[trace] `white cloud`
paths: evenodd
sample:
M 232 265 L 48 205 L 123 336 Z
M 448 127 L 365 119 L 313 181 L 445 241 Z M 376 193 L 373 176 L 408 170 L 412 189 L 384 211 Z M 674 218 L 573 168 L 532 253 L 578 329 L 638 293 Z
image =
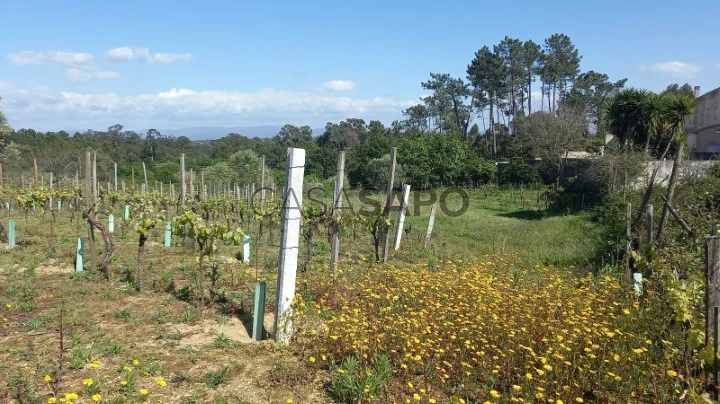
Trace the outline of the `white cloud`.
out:
M 114 48 L 107 51 L 106 54 L 110 59 L 118 61 L 140 60 L 149 63 L 171 63 L 183 61 L 188 61 L 192 60 L 193 56 L 191 53 L 151 53 L 149 49 L 144 47 L 136 47 L 124 46 L 122 47 Z
M 9 54 L 9 58 L 14 64 L 23 65 L 41 65 L 51 63 L 63 65 L 83 65 L 92 62 L 93 58 L 91 54 L 83 52 L 48 51 L 47 51 L 23 51 Z
M 152 55 L 151 62 L 162 63 L 173 63 L 179 61 L 188 61 L 192 60 L 193 56 L 191 53 L 182 53 L 178 54 L 168 53 L 156 53 Z
M 78 82 L 87 81 L 92 79 L 92 73 L 85 70 L 75 68 L 67 69 L 67 79 L 72 82 Z
M 663 62 L 640 66 L 640 71 L 647 71 L 653 73 L 657 73 L 666 74 L 674 77 L 687 78 L 692 78 L 701 70 L 701 66 L 694 64 L 678 61 L 669 61 L 667 62 Z
M 75 68 L 71 68 L 67 70 L 67 79 L 72 82 L 81 82 L 88 81 L 94 79 L 115 79 L 119 77 L 119 73 L 112 71 L 98 71 L 82 69 Z
M 207 126 L 208 122 L 221 126 L 244 125 L 281 125 L 287 123 L 321 125 L 329 121 L 337 121 L 351 117 L 380 120 L 388 122 L 401 117 L 401 111 L 417 102 L 380 97 L 370 98 L 354 98 L 326 93 L 310 92 L 296 92 L 273 89 L 267 89 L 251 93 L 245 92 L 214 90 L 197 91 L 181 88 L 174 88 L 163 92 L 132 95 L 120 95 L 116 93 L 92 94 L 68 91 L 57 93 L 45 87 L 19 88 L 7 82 L 0 81 L 0 92 L 3 96 L 4 112 L 15 128 L 30 127 L 40 130 L 56 130 L 60 128 L 105 128 L 108 122 L 119 122 L 131 128 L 162 127 Z M 83 79 L 88 75 L 76 72 L 77 78 Z M 90 71 L 94 79 L 98 74 Z
M 322 84 L 322 88 L 327 90 L 340 91 L 345 91 L 354 89 L 356 87 L 356 83 L 352 81 L 348 80 L 332 80 Z
M 149 56 L 149 48 L 135 48 L 127 46 L 122 47 L 114 48 L 107 51 L 106 54 L 110 59 L 117 60 L 147 59 Z

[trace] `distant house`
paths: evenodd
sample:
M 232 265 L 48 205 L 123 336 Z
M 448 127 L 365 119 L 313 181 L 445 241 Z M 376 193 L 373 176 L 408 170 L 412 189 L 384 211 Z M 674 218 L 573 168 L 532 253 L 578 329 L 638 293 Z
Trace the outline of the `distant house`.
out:
M 694 114 L 685 124 L 684 129 L 687 134 L 688 144 L 691 158 L 701 160 L 720 159 L 720 87 L 700 96 L 700 87 L 695 86 L 695 97 L 697 104 Z

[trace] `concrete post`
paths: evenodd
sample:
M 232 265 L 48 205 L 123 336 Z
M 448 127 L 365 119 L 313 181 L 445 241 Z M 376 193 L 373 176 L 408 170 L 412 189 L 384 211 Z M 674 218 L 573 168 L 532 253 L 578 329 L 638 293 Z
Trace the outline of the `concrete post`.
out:
M 398 220 L 396 226 L 395 237 L 394 250 L 396 251 L 400 248 L 401 239 L 403 231 L 403 227 L 408 203 L 409 194 L 411 187 L 408 183 L 403 186 L 403 192 L 401 202 L 400 210 Z
M 333 217 L 339 222 L 342 208 L 342 200 L 344 180 L 345 151 L 340 151 L 338 159 L 337 178 L 335 184 L 333 208 Z M 331 259 L 330 264 L 334 279 L 336 277 L 337 263 L 339 258 L 340 244 L 340 234 L 338 226 L 334 226 L 332 230 Z
M 294 297 L 299 245 L 300 231 L 302 216 L 303 185 L 305 162 L 305 150 L 298 148 L 288 148 L 286 166 L 285 194 L 283 198 L 280 251 L 276 301 L 275 332 L 276 341 L 281 344 L 287 344 L 292 334 L 292 304 Z

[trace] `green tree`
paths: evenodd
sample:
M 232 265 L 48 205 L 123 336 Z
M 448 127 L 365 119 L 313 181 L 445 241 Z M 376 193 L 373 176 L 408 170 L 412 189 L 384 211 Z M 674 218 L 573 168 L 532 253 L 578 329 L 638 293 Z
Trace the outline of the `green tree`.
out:
M 546 85 L 548 100 L 548 107 L 550 111 L 555 111 L 557 103 L 557 93 L 560 92 L 561 98 L 565 93 L 569 84 L 573 80 L 578 73 L 581 56 L 569 37 L 564 34 L 554 34 L 545 40 L 543 48 L 544 53 L 543 64 L 541 71 L 541 76 Z M 549 98 L 552 94 L 552 100 Z
M 280 130 L 275 139 L 282 147 L 286 148 L 290 147 L 297 148 L 309 149 L 315 146 L 315 144 L 312 135 L 312 129 L 308 126 L 297 127 L 297 126 L 286 124 Z
M 430 123 L 429 124 L 430 116 L 428 108 L 422 104 L 418 104 L 408 108 L 403 111 L 403 115 L 405 118 L 402 123 L 404 128 L 407 130 L 416 130 L 422 133 L 426 132 L 429 129 Z
M 603 118 L 603 107 L 604 103 L 622 89 L 627 81 L 627 79 L 623 79 L 615 82 L 610 82 L 608 76 L 591 70 L 581 74 L 576 77 L 573 82 L 572 88 L 562 102 L 562 107 L 569 107 L 575 110 L 583 111 L 587 117 L 588 124 L 595 128 L 599 127 Z
M 524 82 L 525 71 L 523 63 L 524 61 L 522 56 L 523 50 L 523 43 L 518 39 L 506 37 L 495 47 L 495 52 L 503 59 L 504 65 L 504 69 L 507 74 L 507 82 L 506 89 L 509 91 L 508 98 L 510 104 L 509 113 L 515 118 L 517 105 L 516 100 L 516 93 L 521 93 Z
M 542 53 L 540 45 L 537 44 L 530 39 L 522 44 L 522 49 L 519 55 L 520 63 L 522 67 L 524 82 L 521 93 L 521 105 L 524 105 L 524 99 L 527 98 L 528 110 L 528 114 L 532 114 L 532 84 L 539 71 L 542 58 Z
M 566 160 L 566 152 L 582 149 L 583 141 L 583 136 L 586 130 L 584 116 L 580 113 L 565 109 L 556 114 L 543 112 L 536 112 L 515 122 L 516 127 L 515 132 L 517 136 L 523 139 L 530 149 L 533 156 L 541 159 L 546 168 L 555 180 L 556 185 L 559 185 L 560 177 Z
M 234 171 L 235 181 L 241 184 L 250 184 L 255 183 L 259 188 L 262 161 L 261 157 L 251 150 L 241 150 L 229 156 L 227 164 Z
M 462 79 L 452 77 L 448 74 L 430 73 L 431 79 L 421 84 L 423 89 L 435 91 L 430 100 L 437 100 L 437 104 L 443 106 L 437 112 L 438 116 L 444 124 L 438 128 L 440 131 L 447 130 L 453 130 L 466 139 L 468 128 L 472 113 L 472 109 L 474 104 L 474 94 L 470 89 L 469 84 L 465 83 Z
M 668 94 L 673 94 L 684 95 L 690 98 L 694 98 L 694 90 L 692 86 L 688 83 L 681 85 L 674 83 L 667 86 L 663 93 Z
M 499 103 L 502 96 L 507 93 L 506 89 L 507 81 L 507 74 L 503 59 L 497 52 L 491 51 L 489 47 L 485 46 L 476 52 L 474 57 L 467 69 L 468 79 L 475 88 L 476 92 L 482 94 L 487 97 L 489 108 L 489 116 L 491 132 L 493 140 L 493 156 L 497 154 L 497 143 L 495 133 L 494 109 Z

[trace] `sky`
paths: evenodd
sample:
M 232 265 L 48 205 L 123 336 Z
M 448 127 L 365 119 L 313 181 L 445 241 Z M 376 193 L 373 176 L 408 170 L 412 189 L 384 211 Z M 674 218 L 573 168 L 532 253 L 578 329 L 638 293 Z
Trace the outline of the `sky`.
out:
M 581 71 L 593 70 L 608 74 L 613 81 L 628 78 L 628 85 L 657 91 L 676 81 L 701 86 L 703 92 L 720 86 L 720 30 L 711 16 L 720 16 L 720 0 L 701 0 L 686 4 L 666 0 L 544 1 L 516 0 L 512 2 L 395 0 L 353 2 L 345 1 L 189 1 L 1 0 L 0 39 L 0 107 L 13 127 L 41 130 L 101 130 L 119 122 L 128 129 L 177 128 L 200 126 L 309 125 L 314 128 L 351 117 L 379 120 L 387 124 L 402 117 L 402 110 L 417 103 L 425 93 L 420 84 L 433 72 L 465 77 L 468 64 L 479 47 L 496 45 L 505 35 L 540 43 L 555 32 L 568 34 L 582 55 Z

